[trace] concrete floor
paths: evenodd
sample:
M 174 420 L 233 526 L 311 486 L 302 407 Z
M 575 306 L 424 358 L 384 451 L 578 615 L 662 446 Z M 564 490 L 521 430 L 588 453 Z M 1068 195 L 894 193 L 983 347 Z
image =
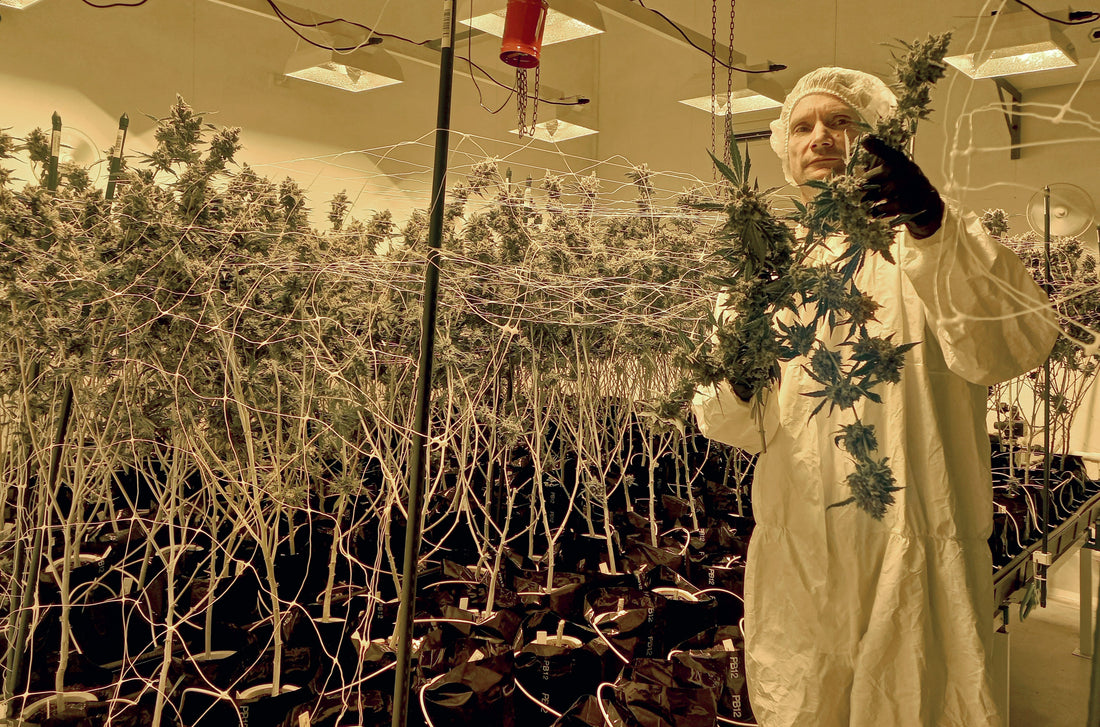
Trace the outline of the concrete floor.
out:
M 1087 722 L 1091 660 L 1073 654 L 1079 643 L 1079 611 L 1076 603 L 1049 599 L 1046 608 L 1033 610 L 1026 620 L 1020 622 L 1018 607 L 1012 606 L 1009 634 L 1010 701 L 1008 727 L 1084 727 Z

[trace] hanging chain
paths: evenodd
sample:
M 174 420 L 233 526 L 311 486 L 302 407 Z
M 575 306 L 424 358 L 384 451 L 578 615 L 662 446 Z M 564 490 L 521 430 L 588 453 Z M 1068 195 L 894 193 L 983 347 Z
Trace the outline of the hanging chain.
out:
M 530 125 L 527 124 L 527 111 L 528 93 L 527 70 L 523 68 L 517 68 L 516 85 L 518 121 L 518 133 L 520 137 L 527 136 L 533 136 L 537 122 L 540 79 L 540 66 L 536 66 L 534 76 L 534 91 L 531 97 L 533 101 Z
M 728 165 L 732 163 L 730 146 L 733 142 L 733 124 L 730 109 L 732 104 L 733 76 L 735 13 L 736 0 L 730 0 L 729 41 L 728 51 L 727 86 L 725 124 L 724 160 Z
M 711 153 L 717 157 L 716 129 L 717 107 L 716 83 L 717 49 L 717 0 L 712 0 L 712 14 L 710 68 L 711 72 L 710 81 L 711 121 Z M 712 166 L 712 181 L 717 182 L 717 170 Z
M 521 138 L 530 133 L 526 125 L 527 85 L 527 74 L 525 68 L 517 68 L 516 75 L 517 110 L 518 114 L 518 133 Z
M 541 65 L 535 67 L 535 72 L 534 87 L 532 96 L 533 106 L 532 110 L 530 131 L 533 135 L 535 127 L 537 124 L 539 105 L 540 72 L 541 68 Z

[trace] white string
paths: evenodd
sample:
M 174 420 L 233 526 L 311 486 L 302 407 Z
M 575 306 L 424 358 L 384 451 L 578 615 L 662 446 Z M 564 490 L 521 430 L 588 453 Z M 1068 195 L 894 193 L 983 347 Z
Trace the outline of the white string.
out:
M 348 691 L 396 667 L 397 662 L 395 661 L 363 677 L 358 679 L 343 686 L 340 691 Z
M 516 686 L 528 699 L 555 717 L 558 718 L 562 717 L 562 714 L 556 711 L 548 705 L 538 699 L 525 689 L 518 678 L 513 674 L 513 679 Z
M 604 687 L 610 687 L 614 688 L 614 684 L 607 682 L 602 682 L 597 688 L 595 697 L 596 695 L 597 704 L 599 708 L 607 727 L 615 727 L 610 718 L 603 704 L 602 694 Z
M 597 635 L 623 663 L 628 664 L 630 660 L 625 657 L 603 633 L 598 625 L 605 617 L 612 618 L 617 614 L 610 612 L 601 614 L 595 614 L 590 622 Z
M 427 724 L 427 727 L 435 727 L 435 726 L 429 715 L 426 707 L 425 696 L 426 690 L 436 682 L 446 676 L 446 673 L 439 675 L 423 685 L 419 691 L 419 700 L 422 711 L 422 714 Z
M 446 263 L 467 269 L 470 279 L 488 291 L 475 295 L 444 279 L 440 311 L 470 313 L 499 336 L 493 345 L 508 346 L 521 323 L 556 323 L 561 325 L 646 326 L 666 334 L 699 321 L 687 303 L 664 310 L 643 301 L 626 309 L 614 299 L 639 290 L 689 299 L 710 296 L 701 254 L 655 252 L 652 259 L 674 262 L 685 267 L 684 279 L 646 289 L 643 281 L 613 278 L 596 280 L 574 271 L 534 279 L 522 266 L 508 267 L 486 264 L 466 252 L 447 250 Z M 591 215 L 601 223 L 637 217 L 634 185 L 624 177 L 637 167 L 623 158 L 593 159 L 530 142 L 518 143 L 457 132 L 453 161 L 456 181 L 494 153 L 501 168 L 511 164 L 527 171 L 536 159 L 540 170 L 564 177 L 565 190 L 561 205 L 565 215 L 577 215 L 586 205 L 576 189 L 590 174 L 602 188 Z M 259 166 L 265 171 L 308 175 L 310 189 L 334 182 L 358 185 L 358 198 L 383 207 L 389 204 L 421 204 L 427 197 L 432 132 L 412 141 L 330 155 L 285 160 Z M 225 261 L 219 270 L 226 274 L 257 273 L 272 280 L 305 273 L 313 286 L 344 284 L 383 294 L 400 295 L 421 284 L 422 259 L 399 261 L 366 257 L 316 265 L 291 260 Z M 328 356 L 324 342 L 287 332 L 292 321 L 289 317 L 271 335 L 233 329 L 228 316 L 218 320 L 189 320 L 177 309 L 157 308 L 159 315 L 196 326 L 198 337 L 224 336 L 235 345 L 268 345 L 298 340 L 321 360 L 318 375 L 344 381 L 349 388 L 338 403 L 374 406 L 381 393 L 354 388 L 339 356 Z M 970 165 L 984 156 L 1008 151 L 1000 137 L 967 133 L 966 123 L 979 128 L 1002 111 L 998 103 L 968 109 L 952 132 L 944 160 L 946 175 L 964 195 L 989 189 L 1029 190 L 1028 184 L 970 178 Z M 1073 137 L 1027 143 L 1033 149 L 1100 141 L 1100 122 L 1071 105 L 1096 67 L 1095 59 L 1066 103 L 1024 103 L 1025 123 L 1056 124 L 1071 131 Z M 651 170 L 653 217 L 667 221 L 697 220 L 704 229 L 715 222 L 715 217 L 694 218 L 675 202 L 686 188 L 711 189 L 695 177 L 672 170 Z M 76 460 L 104 467 L 92 452 L 97 444 L 137 451 L 163 446 L 119 428 L 86 445 L 70 443 Z M 342 559 L 368 576 L 376 594 L 380 578 L 391 574 L 382 549 L 360 564 L 350 549 L 351 537 L 346 533 L 337 546 Z M 483 548 L 496 547 L 500 524 L 487 522 L 488 536 L 482 536 L 477 519 L 487 515 L 486 505 L 466 482 L 462 496 L 470 498 L 465 520 Z M 399 503 L 399 467 L 390 462 L 377 498 L 366 508 L 369 518 Z M 388 347 L 367 343 L 359 352 L 371 365 L 412 368 L 413 359 Z M 495 309 L 517 305 L 517 301 L 498 292 L 502 285 L 520 286 L 538 284 L 541 297 L 527 301 L 513 314 L 503 316 Z M 153 362 L 142 372 L 184 389 L 192 385 L 184 372 Z M 316 426 L 323 436 L 341 436 L 327 422 L 305 415 L 279 413 L 287 427 Z M 78 604 L 107 589 L 104 573 L 74 590 L 69 599 Z M 399 412 L 379 406 L 378 420 L 400 437 L 410 432 Z M 615 394 L 633 394 L 628 378 L 609 372 L 593 374 Z M 155 297 L 135 287 L 123 291 L 104 290 L 102 302 L 135 298 L 156 305 Z M 179 614 L 180 623 L 193 624 L 218 597 L 213 589 L 193 611 Z M 272 506 L 288 512 L 302 512 L 288 493 L 270 491 Z M 486 201 L 472 197 L 464 221 L 493 205 L 491 193 Z M 182 240 L 201 228 L 182 225 L 166 230 L 166 237 Z M 373 457 L 373 442 L 345 443 L 361 458 Z M 592 619 L 598 635 L 624 663 L 627 659 L 597 626 L 609 613 Z M 474 426 L 475 414 L 465 411 L 450 422 L 457 430 Z M 432 451 L 451 451 L 447 433 L 434 433 Z M 1025 488 L 1027 518 L 1037 525 L 1038 516 L 1032 492 Z M 251 485 L 242 474 L 217 487 L 248 489 Z M 243 409 L 252 416 L 276 414 L 251 402 L 242 402 Z M 191 541 L 204 531 L 176 524 L 184 540 Z M 346 325 L 335 329 L 334 337 L 355 340 L 357 333 Z M 136 520 L 151 540 L 162 525 Z M 459 619 L 418 619 L 416 623 L 480 623 Z M 531 225 L 532 250 L 540 251 L 538 239 L 544 228 Z M 231 404 L 231 394 L 205 402 L 214 408 Z M 198 463 L 205 479 L 218 481 L 209 464 Z M 58 201 L 65 214 L 80 213 L 79 205 Z M 146 325 L 137 323 L 124 338 L 142 336 Z M 251 513 L 238 503 L 231 517 L 245 519 Z M 113 592 L 107 595 L 131 606 L 139 601 Z M 540 189 L 536 208 L 546 218 L 545 197 Z M 585 318 L 576 322 L 570 317 L 577 308 L 586 308 Z M 698 593 L 723 592 L 743 600 L 737 593 L 715 587 Z M 75 269 L 64 283 L 83 283 Z M 1013 520 L 1014 537 L 1019 545 L 1021 525 Z M 125 669 L 134 669 L 133 657 L 123 656 Z M 264 603 L 267 620 L 272 618 L 273 604 Z M 223 558 L 218 546 L 206 559 Z M 389 664 L 354 685 L 392 668 Z M 118 576 L 123 568 L 113 565 L 107 573 Z M 607 256 L 622 255 L 629 251 L 609 249 Z M 1075 292 L 1061 300 L 1074 300 L 1086 292 Z M 135 222 L 117 214 L 114 223 Z M 56 524 L 49 531 L 51 539 L 61 532 Z M 279 610 L 296 605 L 282 599 Z M 134 363 L 121 353 L 118 363 Z M 271 482 L 277 482 L 281 472 L 271 472 Z M 166 687 L 148 682 L 149 689 Z M 744 636 L 743 618 L 737 624 Z
M 743 603 L 744 601 L 743 596 L 740 595 L 732 591 L 721 588 L 713 587 L 711 588 L 703 589 L 697 592 L 700 594 L 715 592 L 724 593 L 732 596 Z

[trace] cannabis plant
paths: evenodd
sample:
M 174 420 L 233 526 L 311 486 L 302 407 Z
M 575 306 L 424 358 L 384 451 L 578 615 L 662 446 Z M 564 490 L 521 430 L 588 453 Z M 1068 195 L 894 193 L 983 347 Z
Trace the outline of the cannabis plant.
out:
M 1100 282 L 1095 256 L 1076 238 L 1055 239 L 1049 247 L 1049 266 L 1047 246 L 1030 235 L 1024 237 L 1004 238 L 1003 242 L 1020 256 L 1036 280 L 1045 287 L 1054 302 L 1062 335 L 1057 339 L 1050 355 L 1050 381 L 1046 381 L 1037 373 L 1025 375 L 996 386 L 991 393 L 991 403 L 995 406 L 1002 404 L 1023 415 L 1028 424 L 1021 435 L 1023 451 L 1030 452 L 1034 444 L 1031 438 L 1042 433 L 1044 397 L 1050 396 L 1050 436 L 1054 452 L 1069 453 L 1071 428 L 1076 413 L 1096 380 L 1100 356 L 1097 352 L 1100 341 Z M 1002 427 L 1002 435 L 1007 436 L 1010 430 Z M 1019 396 L 1026 390 L 1027 396 Z
M 346 193 L 331 199 L 319 230 L 311 226 L 306 191 L 290 180 L 269 180 L 238 160 L 239 131 L 214 127 L 181 99 L 156 124 L 152 151 L 126 159 L 111 201 L 75 169 L 48 175 L 48 135 L 0 136 L 0 162 L 19 154 L 33 166 L 25 188 L 0 168 L 0 404 L 0 522 L 11 546 L 0 550 L 0 615 L 8 620 L 4 669 L 16 675 L 24 652 L 38 674 L 56 651 L 56 667 L 47 675 L 58 695 L 74 687 L 68 621 L 103 605 L 70 583 L 90 541 L 106 532 L 123 553 L 107 570 L 112 579 L 125 570 L 129 595 L 118 596 L 147 637 L 116 646 L 125 682 L 149 691 L 152 723 L 167 721 L 180 699 L 177 671 L 213 661 L 229 612 L 261 641 L 266 682 L 274 695 L 290 672 L 290 628 L 304 609 L 321 625 L 341 620 L 338 594 L 364 593 L 373 614 L 399 571 L 391 530 L 407 517 L 406 488 L 428 215 L 417 212 L 399 229 L 387 211 L 356 221 Z M 474 571 L 496 591 L 500 571 L 518 551 L 540 564 L 551 586 L 563 544 L 579 530 L 596 539 L 613 570 L 622 556 L 616 516 L 648 505 L 654 543 L 661 498 L 673 492 L 695 509 L 699 477 L 681 411 L 655 395 L 678 384 L 677 327 L 703 320 L 711 224 L 695 209 L 673 218 L 659 211 L 652 172 L 633 170 L 639 215 L 601 216 L 599 179 L 547 176 L 531 193 L 503 178 L 494 159 L 475 165 L 448 199 L 432 402 L 429 485 L 422 561 L 469 554 Z M 283 559 L 304 555 L 321 564 L 323 593 L 295 582 Z M 34 608 L 43 569 L 53 568 L 61 592 L 57 611 Z M 15 699 L 28 680 L 10 677 L 5 696 Z M 385 620 L 368 618 L 361 625 L 367 638 Z M 50 643 L 24 649 L 34 635 L 51 634 Z M 229 595 L 243 582 L 253 583 L 250 597 Z M 42 627 L 59 612 L 61 629 Z
M 771 193 L 750 182 L 750 159 L 731 142 L 731 166 L 711 156 L 728 185 L 727 201 L 700 203 L 699 208 L 726 214 L 719 254 L 725 273 L 717 278 L 728 314 L 711 320 L 712 335 L 698 344 L 690 344 L 683 360 L 699 384 L 727 383 L 739 396 L 752 402 L 754 415 L 761 421 L 763 396 L 778 380 L 780 363 L 802 358 L 811 379 L 820 387 L 806 394 L 821 399 L 813 412 L 854 409 L 862 399 L 880 402 L 877 386 L 899 382 L 905 353 L 918 342 L 900 342 L 869 334 L 867 326 L 880 306 L 855 285 L 855 276 L 869 255 L 878 255 L 891 263 L 895 228 L 907 220 L 882 220 L 871 214 L 860 172 L 869 166 L 867 154 L 858 143 L 843 174 L 806 183 L 818 193 L 808 204 L 796 203 L 798 210 L 794 220 L 806 230 L 801 238 L 770 208 Z M 904 150 L 917 122 L 929 114 L 930 89 L 944 74 L 943 58 L 951 35 L 945 34 L 902 46 L 904 52 L 895 59 L 899 103 L 897 113 L 866 130 L 894 149 Z M 836 443 L 854 460 L 855 470 L 846 478 L 852 496 L 831 506 L 853 504 L 877 519 L 882 519 L 898 488 L 886 457 L 878 457 L 878 441 L 873 425 L 864 424 L 857 419 L 836 432 Z M 816 262 L 813 252 L 827 237 L 843 235 L 842 250 L 835 262 Z

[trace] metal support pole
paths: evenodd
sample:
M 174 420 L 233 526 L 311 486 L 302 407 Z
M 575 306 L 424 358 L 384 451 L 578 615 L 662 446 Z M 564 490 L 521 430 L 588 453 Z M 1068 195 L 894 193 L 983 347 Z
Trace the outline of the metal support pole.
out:
M 1093 657 L 1091 667 L 1089 704 L 1087 722 L 1087 727 L 1100 727 L 1100 658 Z M 1094 632 L 1093 654 L 1100 652 L 1100 628 L 1096 628 Z M 1097 596 L 1097 618 L 1100 619 L 1100 594 Z
M 1015 161 L 1021 157 L 1021 116 L 1020 112 L 1022 99 L 1020 91 L 1003 78 L 998 77 L 993 79 L 996 84 L 1006 122 L 1010 135 L 1010 158 Z M 1006 94 L 1010 97 L 1007 103 L 1005 99 Z
M 1048 356 L 1043 365 L 1043 399 L 1044 415 L 1043 446 L 1044 450 L 1043 469 L 1043 495 L 1042 552 L 1047 558 L 1049 553 L 1048 535 L 1050 530 L 1051 478 L 1051 435 L 1050 378 L 1051 374 L 1050 357 Z M 1044 256 L 1045 266 L 1044 287 L 1048 295 L 1051 287 L 1050 252 L 1050 186 L 1045 186 L 1044 191 Z M 1040 607 L 1045 608 L 1048 588 L 1047 577 L 1049 563 L 1039 565 Z
M 1010 616 L 1008 608 L 1005 606 L 1000 609 L 995 621 L 992 656 L 992 678 L 994 689 L 994 699 L 997 704 L 1004 724 L 1009 724 L 1010 698 L 1010 639 L 1009 626 Z
M 1093 627 L 1092 590 L 1093 550 L 1090 545 L 1094 540 L 1090 531 L 1090 535 L 1079 551 L 1079 647 L 1073 654 L 1090 659 L 1093 655 Z
M 397 655 L 391 727 L 405 727 L 407 720 L 411 657 L 412 623 L 415 607 L 417 564 L 421 539 L 423 490 L 425 481 L 433 362 L 439 277 L 438 259 L 443 230 L 449 139 L 455 32 L 454 0 L 443 0 L 443 27 L 434 165 L 427 258 L 423 295 L 420 347 L 412 444 L 409 468 L 407 518 L 399 612 L 394 637 Z

